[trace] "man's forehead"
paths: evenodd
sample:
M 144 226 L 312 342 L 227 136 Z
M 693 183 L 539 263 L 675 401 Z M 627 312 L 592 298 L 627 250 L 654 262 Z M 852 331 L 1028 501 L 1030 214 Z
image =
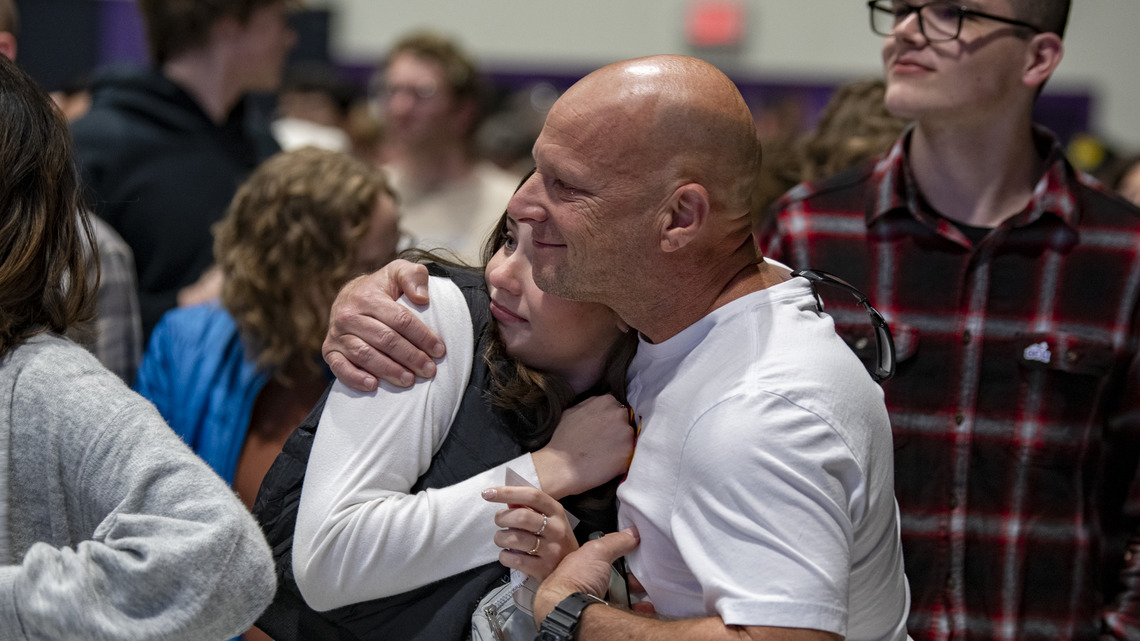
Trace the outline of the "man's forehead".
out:
M 592 164 L 602 162 L 598 153 L 591 153 L 592 142 L 589 137 L 572 133 L 560 127 L 548 119 L 534 145 L 532 153 L 538 172 L 555 174 L 561 177 L 579 179 L 587 174 Z
M 438 61 L 428 57 L 418 55 L 410 51 L 404 51 L 398 53 L 390 60 L 385 69 L 385 74 L 391 74 L 394 69 L 406 75 L 429 76 L 437 80 L 443 78 L 444 72 L 442 64 Z
M 592 161 L 602 160 L 598 155 L 609 155 L 612 151 L 629 145 L 628 133 L 637 127 L 621 110 L 606 105 L 604 100 L 579 100 L 571 96 L 563 96 L 549 112 L 535 148 L 544 142 L 553 150 L 559 150 L 559 156 L 588 155 Z

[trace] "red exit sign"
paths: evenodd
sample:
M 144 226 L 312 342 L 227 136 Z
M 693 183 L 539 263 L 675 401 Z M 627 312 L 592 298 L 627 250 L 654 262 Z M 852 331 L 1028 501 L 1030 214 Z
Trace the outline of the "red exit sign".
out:
M 685 31 L 689 44 L 695 47 L 729 47 L 739 45 L 744 36 L 746 11 L 744 2 L 740 0 L 694 0 L 688 4 L 685 20 Z

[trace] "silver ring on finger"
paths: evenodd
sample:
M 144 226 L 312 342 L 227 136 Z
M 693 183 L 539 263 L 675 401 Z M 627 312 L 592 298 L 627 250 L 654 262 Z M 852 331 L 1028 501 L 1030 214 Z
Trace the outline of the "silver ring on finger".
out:
M 536 542 L 534 548 L 530 551 L 526 553 L 531 556 L 535 556 L 538 552 L 540 547 L 541 541 L 541 537 L 536 537 Z
M 532 533 L 537 537 L 541 537 L 546 528 L 548 523 L 548 518 L 546 514 L 542 514 L 543 519 L 542 526 L 538 530 Z

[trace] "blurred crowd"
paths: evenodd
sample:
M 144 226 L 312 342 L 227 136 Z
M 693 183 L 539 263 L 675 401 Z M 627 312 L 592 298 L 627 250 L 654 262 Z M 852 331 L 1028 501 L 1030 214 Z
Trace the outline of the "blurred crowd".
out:
M 30 508 L 36 493 L 18 483 L 0 486 L 0 553 L 8 565 L 38 562 L 18 605 L 0 605 L 0 638 L 8 610 L 17 608 L 39 634 L 12 638 L 271 638 L 253 625 L 274 595 L 273 562 L 280 582 L 293 587 L 292 566 L 282 571 L 281 551 L 268 549 L 248 511 L 297 426 L 319 418 L 335 376 L 321 355 L 337 293 L 402 256 L 476 270 L 493 288 L 522 233 L 504 212 L 517 191 L 534 179 L 533 147 L 562 91 L 549 82 L 496 88 L 458 35 L 426 29 L 403 34 L 366 76 L 321 61 L 286 64 L 298 36 L 289 24 L 292 1 L 139 1 L 152 65 L 98 69 L 49 94 L 56 111 L 8 60 L 18 60 L 20 21 L 12 0 L 0 0 L 0 107 L 12 92 L 11 112 L 50 134 L 29 155 L 66 155 L 76 197 L 53 208 L 71 217 L 52 223 L 69 234 L 42 251 L 70 266 L 51 270 L 21 304 L 42 307 L 41 317 L 23 324 L 0 299 L 0 317 L 18 327 L 12 336 L 0 337 L 0 353 L 12 363 L 35 362 L 30 346 L 64 369 L 62 375 L 82 382 L 85 397 L 38 382 L 35 403 L 16 394 L 8 400 L 25 423 L 62 415 L 66 423 L 84 426 L 84 443 L 42 446 L 58 456 L 41 463 L 2 463 L 0 475 L 77 467 L 85 475 L 72 481 L 106 495 L 84 494 L 53 478 L 42 514 Z M 908 206 L 919 220 L 933 207 L 915 189 L 913 144 L 927 144 L 919 110 L 888 109 L 888 80 L 862 77 L 835 88 L 824 108 L 813 114 L 795 100 L 749 105 L 763 155 L 752 191 L 749 226 L 757 247 L 791 266 L 832 265 L 874 275 L 860 282 L 894 327 L 894 344 L 905 369 L 918 341 L 906 304 L 893 298 L 888 273 L 921 292 L 932 288 L 906 280 L 905 253 L 913 249 L 903 226 L 867 233 L 876 244 L 874 258 L 850 258 L 851 229 L 872 213 L 869 192 L 848 193 L 874 181 L 880 198 L 897 188 L 894 214 Z M 1040 183 L 1060 194 L 1049 203 L 1108 198 L 1112 212 L 1140 205 L 1140 154 L 1089 134 L 1064 141 L 1025 126 L 1024 147 L 1042 151 L 1041 172 L 1080 171 L 1081 190 Z M 941 3 L 869 3 L 895 20 L 881 36 L 905 26 L 915 13 L 915 38 L 931 39 L 933 11 L 956 12 L 959 38 L 971 19 L 994 17 L 967 7 Z M 1135 478 L 1100 478 L 1088 469 L 1134 460 L 1132 444 L 1090 453 L 1099 462 L 1058 481 L 1128 504 Z M 86 555 L 116 557 L 126 545 L 120 539 L 149 538 L 161 550 L 169 539 L 171 559 L 140 572 L 126 557 L 82 575 Z M 930 223 L 969 251 L 996 246 L 1009 224 Z M 549 391 L 519 364 L 510 379 L 530 395 L 525 402 L 555 409 L 555 418 L 586 390 Z M 915 638 L 955 638 L 929 622 L 943 620 L 925 585 L 906 593 L 921 627 L 910 630 Z M 1104 559 L 1129 549 L 1129 564 L 1137 543 L 1125 533 L 1134 516 L 1126 511 L 1104 516 Z M 112 607 L 93 595 L 118 581 L 138 581 L 134 590 L 111 591 L 122 602 L 148 602 L 143 634 L 129 632 L 131 607 Z M 1041 453 L 1034 425 L 1085 429 L 1075 418 L 1036 417 L 1012 441 L 1035 444 L 1009 456 L 1022 462 Z M 1002 307 L 995 324 L 1025 322 L 1025 332 L 1045 336 L 1053 309 L 1043 302 L 1035 312 Z M 1066 417 L 1073 406 L 1107 403 L 1097 420 L 1127 404 L 1104 400 L 1130 390 L 1115 377 L 1104 388 L 1064 402 Z M 1019 362 L 1030 369 L 1036 353 L 1080 353 L 1080 336 L 1026 344 Z M 103 376 L 81 353 L 37 335 L 60 332 L 92 353 L 119 380 Z M 1065 361 L 1063 375 L 1087 374 L 1087 367 L 1131 376 L 1130 365 Z M 971 333 L 989 309 L 974 310 L 962 326 L 954 325 L 954 345 L 981 341 Z M 948 386 L 994 375 L 978 353 Z M 1105 574 L 1079 584 L 1119 590 L 1117 557 L 1103 563 Z M 98 423 L 132 426 L 114 437 L 129 445 L 104 453 Z M 627 422 L 623 384 L 596 376 L 591 388 L 620 397 L 620 421 Z M 607 333 L 607 368 L 625 367 L 631 356 Z M 1116 618 L 1096 631 L 1102 635 L 1140 630 L 1140 622 Z M 188 575 L 187 585 L 171 586 L 178 563 L 211 558 Z M 912 557 L 930 565 L 906 566 L 911 577 L 940 573 L 936 555 Z M 66 184 L 28 187 L 13 179 L 4 181 L 4 197 L 21 189 L 65 191 Z M 947 420 L 973 429 L 975 417 L 956 408 L 939 410 Z M 865 362 L 874 345 L 867 336 L 843 337 Z M 201 501 L 181 504 L 171 483 L 201 490 Z M 904 542 L 922 510 L 903 502 Z M 1135 418 L 1123 410 L 1105 432 L 1123 433 Z M 1002 577 L 1013 584 L 1068 580 L 1065 576 Z M 1105 349 L 1118 356 L 1136 349 L 1136 336 Z M 82 547 L 94 531 L 111 549 L 92 552 Z M 1061 245 L 1080 242 L 1080 233 L 1048 232 Z M 982 433 L 1010 415 L 981 417 L 976 428 Z M 47 576 L 63 575 L 72 592 L 55 592 Z M 45 607 L 43 599 L 74 599 L 75 609 Z M 1021 633 L 1027 628 L 976 638 L 1043 638 Z M 1082 573 L 1102 572 L 1101 559 L 1079 562 Z M 230 580 L 211 583 L 208 574 L 233 566 Z M 147 601 L 148 589 L 172 597 L 159 606 Z M 1003 25 L 1051 32 L 999 15 Z M 887 385 L 886 409 L 902 414 Z M 1020 536 L 1010 532 L 987 532 L 979 540 Z M 127 386 L 153 404 L 133 405 Z M 91 299 L 92 315 L 70 310 Z M 40 175 L 61 171 L 56 165 L 30 169 Z M 1064 142 L 1067 161 L 1048 153 Z M 1040 251 L 1027 240 L 1013 254 Z M 542 417 L 511 418 L 532 428 Z M 992 0 L 989 4 L 1020 8 L 1018 1 Z M 140 523 L 129 523 L 135 508 L 146 512 Z M 836 314 L 840 334 L 851 317 Z M 946 261 L 939 277 L 960 267 Z

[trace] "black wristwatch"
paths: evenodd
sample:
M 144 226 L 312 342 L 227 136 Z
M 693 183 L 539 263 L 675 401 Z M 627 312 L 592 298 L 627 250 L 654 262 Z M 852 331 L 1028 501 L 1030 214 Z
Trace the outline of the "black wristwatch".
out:
M 535 641 L 572 641 L 576 638 L 576 634 L 582 612 L 587 607 L 594 604 L 606 604 L 606 601 L 587 593 L 577 592 L 570 595 L 560 602 L 547 616 L 542 623 Z

